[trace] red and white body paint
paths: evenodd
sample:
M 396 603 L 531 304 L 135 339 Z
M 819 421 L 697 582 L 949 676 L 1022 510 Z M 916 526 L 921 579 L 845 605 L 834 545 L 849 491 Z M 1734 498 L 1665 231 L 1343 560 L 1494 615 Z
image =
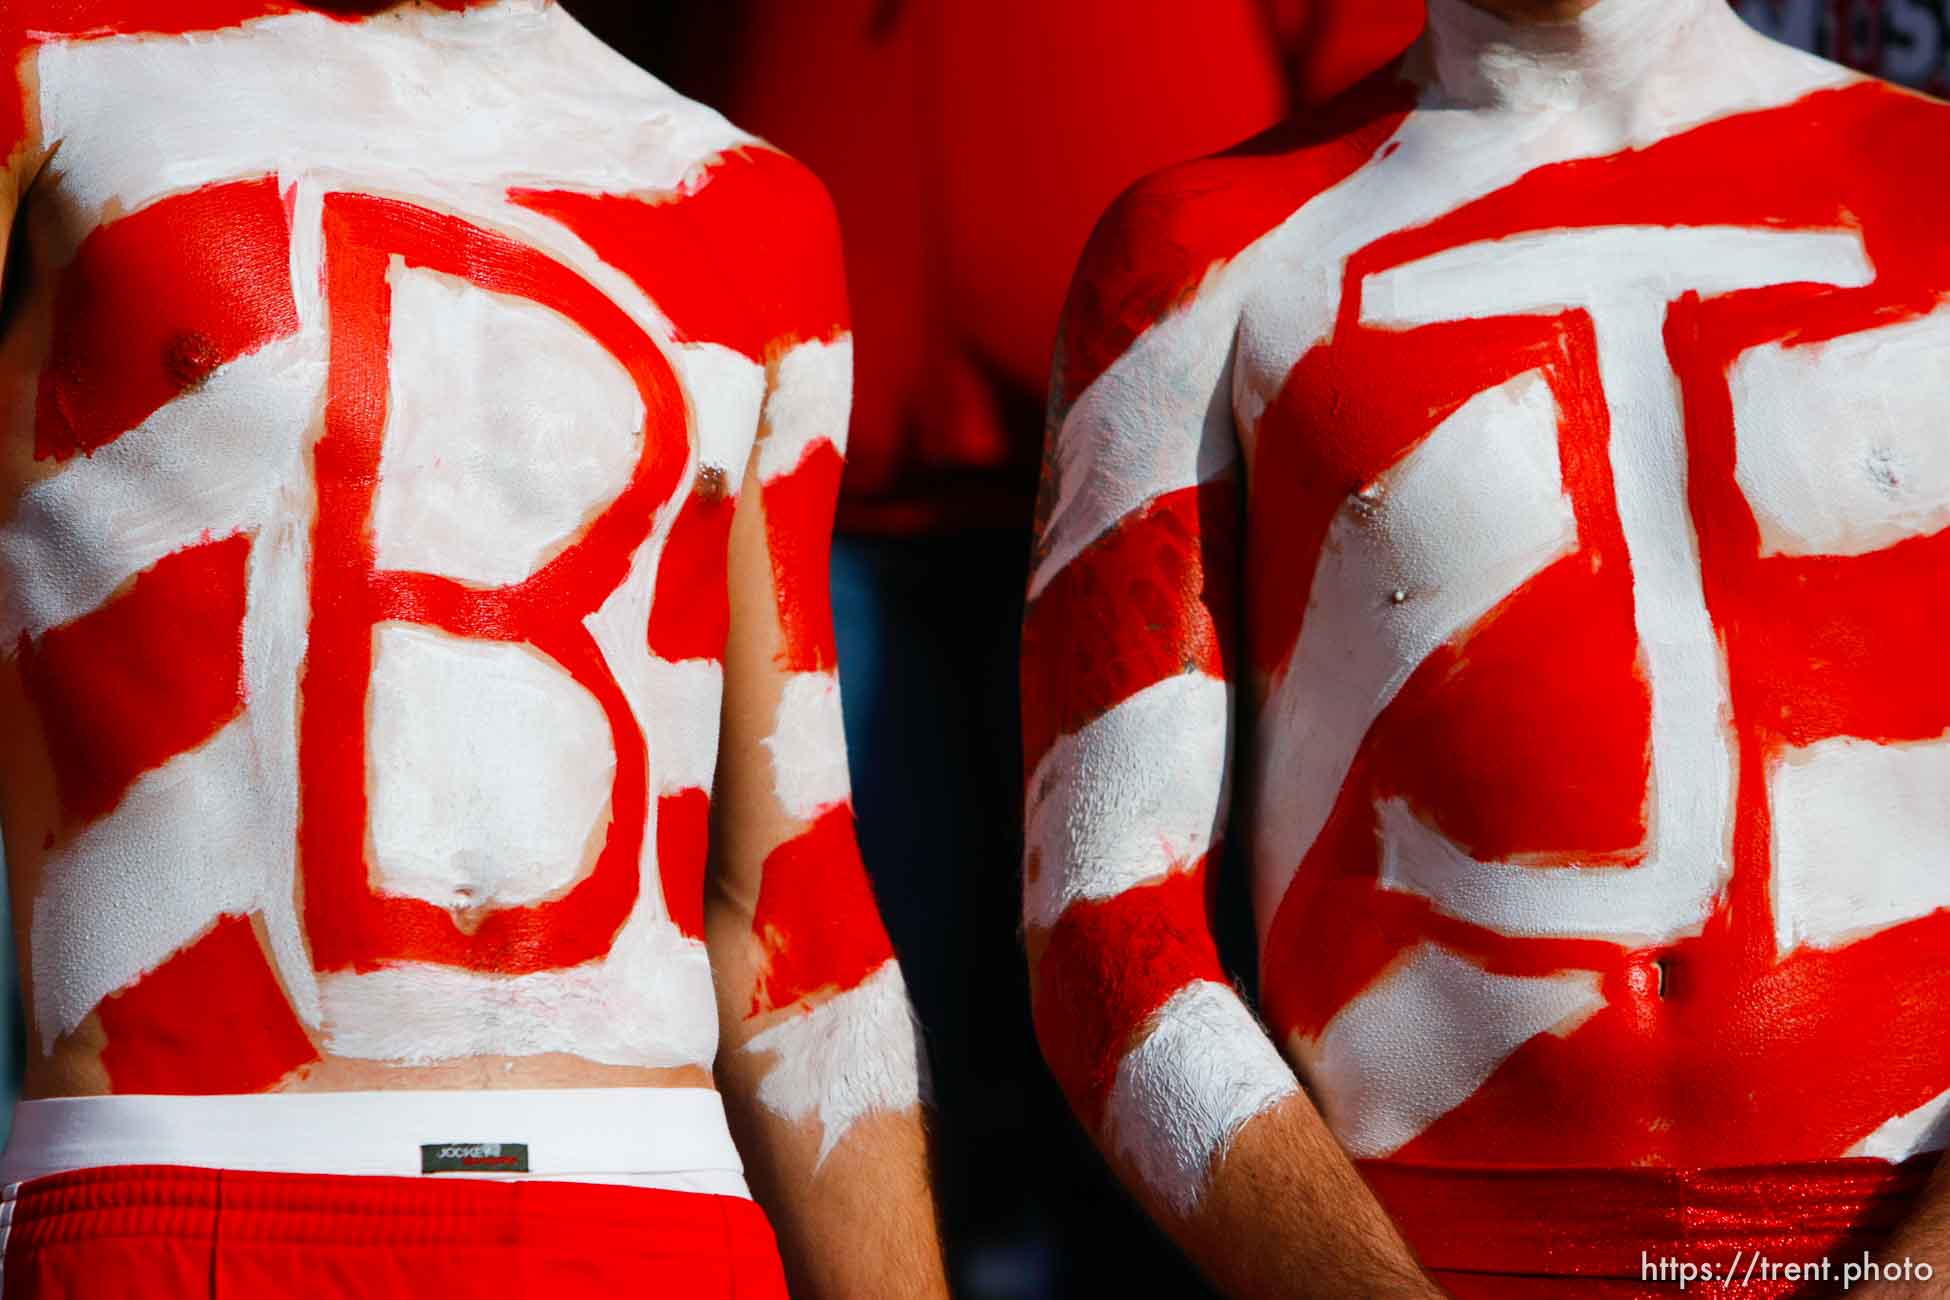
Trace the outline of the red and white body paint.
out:
M 845 341 L 802 346 L 777 364 L 756 460 L 782 636 L 778 658 L 786 676 L 772 732 L 766 740 L 779 806 L 798 830 L 766 858 L 753 924 L 766 956 L 749 1017 L 771 1019 L 741 1050 L 772 1058 L 758 1095 L 762 1103 L 793 1121 L 817 1117 L 822 1133 L 817 1159 L 822 1164 L 852 1124 L 873 1113 L 906 1111 L 920 1103 L 924 1089 L 917 1025 L 855 841 L 830 600 L 829 542 L 837 505 L 848 423 L 851 344 Z
M 830 205 L 805 171 L 621 61 L 548 0 L 496 0 L 476 5 L 49 6 L 46 24 L 12 13 L 24 106 L 16 167 L 39 178 L 22 208 L 15 316 L 0 354 L 11 418 L 0 529 L 0 653 L 18 671 L 26 752 L 10 758 L 7 846 L 26 919 L 30 1004 L 40 1047 L 98 1034 L 112 1092 L 246 1092 L 293 1085 L 321 1057 L 404 1065 L 556 1053 L 607 1066 L 710 1067 L 718 1041 L 702 896 L 724 668 L 729 520 L 763 419 L 765 492 L 810 503 L 771 512 L 770 544 L 781 573 L 823 556 L 850 384 L 846 307 Z M 809 686 L 779 740 L 781 804 L 794 814 L 845 802 L 844 750 L 836 709 Z M 781 585 L 786 625 L 817 624 L 825 596 Z M 771 922 L 787 935 L 830 918 L 787 906 Z M 904 1012 L 886 1042 L 908 1044 Z
M 1950 124 L 1950 110 L 1765 42 L 1714 0 L 1604 0 L 1571 25 L 1514 28 L 1454 0 L 1434 0 L 1423 45 L 1317 118 L 1141 183 L 1112 211 L 1085 255 L 1063 340 L 1045 515 L 1025 645 L 1031 847 L 1025 916 L 1048 940 L 1037 996 L 1040 1030 L 1056 1071 L 1088 1120 L 1109 1126 L 1162 1196 L 1189 1210 L 1234 1133 L 1303 1077 L 1350 1153 L 1400 1164 L 1696 1167 L 1907 1155 L 1944 1146 L 1950 1051 L 1936 1025 L 1950 1008 L 1950 803 L 1950 696 L 1928 655 L 1950 628 L 1950 464 L 1937 429 L 1950 400 L 1950 247 L 1935 230 L 1950 187 L 1913 163 Z M 1247 788 L 1265 1017 L 1291 1071 L 1220 975 L 1205 922 L 1203 872 L 1226 815 L 1234 691 L 1257 715 Z

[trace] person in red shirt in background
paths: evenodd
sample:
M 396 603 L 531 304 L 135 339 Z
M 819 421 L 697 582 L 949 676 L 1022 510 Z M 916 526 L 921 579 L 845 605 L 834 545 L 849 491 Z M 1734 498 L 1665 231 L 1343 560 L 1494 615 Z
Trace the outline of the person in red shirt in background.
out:
M 1250 136 L 1305 103 L 1333 95 L 1394 56 L 1421 30 L 1421 0 L 1064 0 L 825 0 L 716 0 L 603 22 L 603 0 L 569 1 L 582 20 L 684 93 L 701 97 L 813 168 L 834 195 L 842 222 L 856 337 L 856 394 L 833 566 L 844 702 L 862 846 L 934 1055 L 938 1175 L 959 1295 L 1025 1297 L 1095 1293 L 1126 1279 L 1155 1294 L 1204 1295 L 1204 1285 L 1110 1184 L 1044 1070 L 1029 1024 L 1014 872 L 1021 841 L 1018 641 L 1052 340 L 1072 269 L 1097 217 L 1135 177 Z

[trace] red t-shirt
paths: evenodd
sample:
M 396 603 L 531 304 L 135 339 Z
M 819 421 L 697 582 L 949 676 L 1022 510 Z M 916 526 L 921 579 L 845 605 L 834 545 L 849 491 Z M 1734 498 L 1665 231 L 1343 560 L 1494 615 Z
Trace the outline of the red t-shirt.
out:
M 1095 219 L 1131 180 L 1169 163 L 1224 147 L 1276 121 L 1290 106 L 1333 94 L 1399 52 L 1421 27 L 1422 0 L 1200 0 L 985 0 L 978 4 L 933 0 L 743 0 L 696 15 L 685 39 L 650 57 L 651 69 L 813 167 L 834 194 L 844 231 L 856 337 L 856 397 L 840 529 L 896 534 L 1026 525 L 1032 506 L 1050 351 L 1068 279 Z

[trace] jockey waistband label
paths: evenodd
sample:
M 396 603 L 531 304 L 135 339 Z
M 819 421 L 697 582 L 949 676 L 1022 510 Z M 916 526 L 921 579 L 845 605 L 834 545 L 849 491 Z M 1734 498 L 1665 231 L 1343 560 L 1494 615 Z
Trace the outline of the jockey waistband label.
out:
M 454 1173 L 529 1173 L 529 1149 L 527 1143 L 465 1142 L 421 1144 L 421 1170 L 423 1174 Z

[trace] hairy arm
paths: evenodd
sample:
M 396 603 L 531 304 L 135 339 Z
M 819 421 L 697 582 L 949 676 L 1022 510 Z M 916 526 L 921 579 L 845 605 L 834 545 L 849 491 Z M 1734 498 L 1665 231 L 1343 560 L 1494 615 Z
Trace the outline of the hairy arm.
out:
M 1071 297 L 1060 353 L 1023 657 L 1028 839 L 1024 910 L 1037 1031 L 1047 1060 L 1079 1117 L 1126 1185 L 1210 1275 L 1235 1296 L 1422 1296 L 1438 1294 L 1223 971 L 1211 931 L 1207 874 L 1224 826 L 1231 759 L 1240 468 L 1230 412 L 1230 352 L 1237 308 L 1209 278 L 1195 296 L 1156 292 L 1143 278 L 1148 259 L 1184 257 L 1186 231 L 1165 199 L 1141 188 L 1112 211 L 1093 239 Z
M 724 712 L 706 920 L 724 1028 L 717 1073 L 755 1192 L 774 1218 L 794 1295 L 809 1297 L 923 1297 L 946 1294 L 920 1105 L 923 1050 L 855 842 L 827 587 L 827 562 L 849 403 L 851 346 L 844 338 L 797 344 L 771 361 L 762 433 L 732 516 L 729 547 L 730 612 Z

